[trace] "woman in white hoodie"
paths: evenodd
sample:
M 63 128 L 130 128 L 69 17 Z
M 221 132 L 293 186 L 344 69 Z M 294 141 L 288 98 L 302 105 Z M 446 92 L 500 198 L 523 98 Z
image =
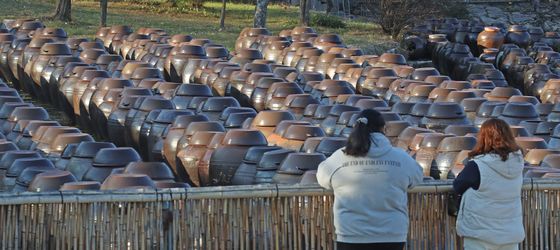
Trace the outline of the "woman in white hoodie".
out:
M 406 241 L 409 221 L 407 203 L 407 190 L 422 181 L 423 176 L 421 167 L 404 150 L 392 147 L 389 140 L 382 133 L 385 123 L 379 111 L 369 109 L 361 112 L 349 137 L 346 147 L 337 151 L 330 157 L 319 165 L 317 173 L 318 182 L 324 188 L 333 190 L 335 199 L 333 210 L 338 250 L 354 249 L 352 250 L 364 249 L 373 250 L 377 249 L 390 250 L 394 249 L 403 250 Z
M 524 239 L 525 235 L 522 219 L 521 190 L 523 182 L 522 172 L 524 165 L 524 159 L 519 147 L 516 142 L 509 126 L 505 121 L 498 119 L 490 119 L 483 123 L 478 134 L 477 144 L 469 155 L 470 159 L 463 170 L 454 181 L 453 185 L 456 192 L 462 196 L 457 222 L 457 231 L 459 235 L 464 237 L 464 250 L 517 250 L 520 242 Z

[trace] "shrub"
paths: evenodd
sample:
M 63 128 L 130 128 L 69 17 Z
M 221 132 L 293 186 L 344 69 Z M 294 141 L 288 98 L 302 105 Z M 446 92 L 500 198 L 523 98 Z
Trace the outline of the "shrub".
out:
M 344 28 L 346 27 L 346 23 L 340 17 L 332 15 L 318 14 L 313 14 L 311 17 L 311 26 L 319 26 L 331 28 Z

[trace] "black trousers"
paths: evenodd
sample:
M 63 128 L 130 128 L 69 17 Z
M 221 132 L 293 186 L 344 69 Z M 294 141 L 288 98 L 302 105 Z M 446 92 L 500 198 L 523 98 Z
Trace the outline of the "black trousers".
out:
M 351 243 L 337 242 L 336 244 L 337 246 L 337 250 L 403 250 L 406 243 L 402 242 L 378 243 Z

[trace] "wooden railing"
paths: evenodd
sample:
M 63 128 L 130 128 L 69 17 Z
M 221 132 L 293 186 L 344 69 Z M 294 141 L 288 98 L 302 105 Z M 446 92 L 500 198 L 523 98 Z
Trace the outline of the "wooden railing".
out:
M 133 190 L 117 192 L 75 192 L 0 194 L 0 249 L 334 249 L 334 232 L 332 214 L 333 195 L 317 186 L 295 186 L 263 185 L 253 186 L 219 187 L 158 190 Z M 410 229 L 407 249 L 460 249 L 461 243 L 455 232 L 455 218 L 447 215 L 447 197 L 451 187 L 448 182 L 423 183 L 409 193 Z M 521 245 L 521 249 L 560 249 L 560 182 L 555 180 L 535 180 L 529 179 L 525 182 L 523 194 L 524 219 L 527 235 L 526 239 Z

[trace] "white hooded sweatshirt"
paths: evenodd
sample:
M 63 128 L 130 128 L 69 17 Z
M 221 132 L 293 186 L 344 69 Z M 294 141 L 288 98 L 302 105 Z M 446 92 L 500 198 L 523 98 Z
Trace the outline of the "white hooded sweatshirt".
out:
M 335 198 L 334 205 L 334 223 L 338 242 L 354 243 L 406 242 L 409 221 L 407 203 L 407 190 L 422 181 L 423 175 L 421 167 L 402 149 L 392 147 L 389 140 L 382 133 L 372 133 L 372 145 L 366 157 L 356 157 L 347 155 L 340 149 L 319 165 L 317 173 L 317 180 L 322 187 L 333 190 Z
M 523 170 L 523 156 L 519 150 L 518 152 L 510 153 L 506 161 L 502 161 L 499 155 L 495 154 L 490 154 L 480 155 L 473 158 L 478 166 L 480 174 L 480 187 L 476 190 L 469 188 L 463 195 L 457 220 L 457 231 L 460 236 L 474 238 L 497 245 L 519 243 L 524 239 L 525 235 L 522 218 L 521 190 L 523 182 L 522 172 Z

